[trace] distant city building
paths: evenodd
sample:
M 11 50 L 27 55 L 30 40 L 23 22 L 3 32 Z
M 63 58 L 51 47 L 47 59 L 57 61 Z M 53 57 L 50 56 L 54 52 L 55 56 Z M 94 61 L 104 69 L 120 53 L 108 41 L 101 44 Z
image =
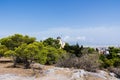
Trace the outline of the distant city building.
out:
M 105 55 L 109 55 L 109 53 L 110 55 L 109 50 L 105 50 L 104 53 Z
M 120 53 L 117 54 L 120 56 Z
M 99 53 L 99 54 L 103 54 L 108 55 L 110 54 L 109 51 L 108 47 L 98 47 L 100 48 L 96 48 L 96 51 L 100 52 Z

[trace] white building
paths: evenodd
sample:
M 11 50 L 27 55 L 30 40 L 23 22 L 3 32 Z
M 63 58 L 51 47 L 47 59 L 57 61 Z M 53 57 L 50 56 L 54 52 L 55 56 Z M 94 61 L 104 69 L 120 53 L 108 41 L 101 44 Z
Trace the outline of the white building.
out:
M 59 40 L 59 44 L 61 45 L 60 48 L 64 48 L 65 44 L 66 43 L 62 41 L 61 37 L 57 37 L 57 40 Z

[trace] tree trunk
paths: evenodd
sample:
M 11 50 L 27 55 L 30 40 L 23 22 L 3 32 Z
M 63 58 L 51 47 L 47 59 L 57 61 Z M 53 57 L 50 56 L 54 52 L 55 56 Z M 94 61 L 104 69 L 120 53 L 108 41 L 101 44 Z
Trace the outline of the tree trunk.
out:
M 17 61 L 16 62 L 16 57 L 13 57 L 13 67 L 16 67 Z
M 30 68 L 30 63 L 26 57 L 24 60 L 24 68 L 26 69 Z

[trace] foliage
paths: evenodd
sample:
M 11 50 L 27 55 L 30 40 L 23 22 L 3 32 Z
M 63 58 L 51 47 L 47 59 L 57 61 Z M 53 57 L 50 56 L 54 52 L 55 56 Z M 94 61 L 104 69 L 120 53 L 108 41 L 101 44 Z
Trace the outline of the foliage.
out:
M 42 64 L 46 64 L 47 56 L 47 50 L 44 48 L 40 50 L 38 54 L 38 55 L 35 56 L 35 61 Z
M 11 50 L 15 50 L 15 48 L 16 48 L 22 44 L 24 43 L 29 44 L 34 42 L 35 40 L 35 38 L 27 36 L 28 35 L 24 36 L 20 34 L 14 34 L 13 36 L 5 37 L 7 38 L 2 38 L 0 41 L 1 44 L 6 46 L 7 48 Z
M 74 45 L 70 45 L 67 43 L 64 48 L 64 50 L 68 51 L 67 52 L 75 54 L 78 58 L 79 57 L 83 54 L 82 53 L 83 46 L 80 47 L 79 44 Z
M 16 54 L 17 52 L 16 56 L 17 56 L 24 61 L 25 67 L 26 68 L 28 68 L 30 64 L 30 62 L 32 62 L 33 61 L 35 56 L 39 53 L 39 50 L 38 45 L 37 47 L 34 43 L 28 44 L 28 45 L 24 43 L 25 44 L 23 44 L 17 48 L 15 50 Z M 28 62 L 28 60 L 29 60 L 29 61 Z
M 38 56 L 36 56 L 37 62 L 41 63 L 42 64 L 50 64 L 48 65 L 52 64 L 55 64 L 62 56 L 62 55 L 66 54 L 64 53 L 66 52 L 61 49 L 57 49 L 53 47 L 47 46 L 49 47 L 44 47 L 43 49 L 39 51 Z
M 29 64 L 30 65 L 32 61 L 36 61 L 42 64 L 55 64 L 62 56 L 63 55 L 66 53 L 64 50 L 60 49 L 60 45 L 58 40 L 57 39 L 49 38 L 43 41 L 39 42 L 35 40 L 35 38 L 27 36 L 27 35 L 24 36 L 20 34 L 14 34 L 14 35 L 4 38 L 0 39 L 0 44 L 1 42 L 0 49 L 0 54 L 2 57 L 5 53 L 5 56 L 9 56 L 13 58 L 14 66 L 16 66 L 16 64 L 21 63 L 23 63 L 25 68 L 29 68 Z
M 28 44 L 23 44 L 17 48 L 16 47 L 15 52 L 18 54 L 16 55 L 22 57 L 20 58 L 25 58 L 30 59 L 34 58 L 34 56 L 38 54 L 39 51 L 38 46 L 34 45 L 34 43 L 30 44 L 26 45 Z
M 49 38 L 45 40 L 44 39 L 43 44 L 46 46 L 50 46 L 56 48 L 60 48 L 59 40 L 51 38 Z
M 84 55 L 80 58 L 79 59 L 78 66 L 77 64 L 78 68 L 81 68 L 86 70 L 89 71 L 96 71 L 99 67 L 101 64 L 99 61 L 99 55 L 97 54 L 86 54 Z
M 60 49 L 56 49 L 51 47 L 51 48 L 46 49 L 48 50 L 47 55 L 47 60 L 46 64 L 54 64 L 60 59 L 58 58 L 62 58 L 61 57 L 65 52 L 64 51 Z
M 80 57 L 72 57 L 66 58 L 66 59 L 61 61 L 56 64 L 58 66 L 62 67 L 66 67 L 73 68 L 71 67 L 77 68 L 84 69 L 88 71 L 96 71 L 99 67 L 101 64 L 99 61 L 99 55 L 97 54 L 86 54 Z
M 14 35 L 4 38 L 0 39 L 0 57 L 5 56 L 9 56 L 13 58 L 14 66 L 20 62 L 23 63 L 25 68 L 29 68 L 29 64 L 30 65 L 32 61 L 34 61 L 38 62 L 42 64 L 48 64 L 46 65 L 56 64 L 57 62 L 57 66 L 67 67 L 82 68 L 89 71 L 95 71 L 97 68 L 102 67 L 106 68 L 111 67 L 115 68 L 113 67 L 119 68 L 120 66 L 120 55 L 117 54 L 120 54 L 120 48 L 110 47 L 109 46 L 109 50 L 110 54 L 108 55 L 103 55 L 105 54 L 98 55 L 98 50 L 92 49 L 94 48 L 79 46 L 78 44 L 74 45 L 71 45 L 67 43 L 66 44 L 64 48 L 65 49 L 61 49 L 60 47 L 59 40 L 51 38 L 49 38 L 45 40 L 38 42 L 34 37 L 30 37 L 26 35 L 24 36 L 20 34 L 14 34 Z
M 0 57 L 3 57 L 5 52 L 8 50 L 6 46 L 4 45 L 0 45 Z
M 110 54 L 108 55 L 102 55 L 100 56 L 100 60 L 104 63 L 101 65 L 105 68 L 110 67 L 119 67 L 120 65 L 120 55 L 117 54 L 120 53 L 120 48 L 110 47 L 109 46 L 109 50 Z
M 15 51 L 9 50 L 5 52 L 4 55 L 8 57 L 8 56 L 12 56 L 12 57 L 16 56 L 16 55 Z
M 66 53 L 63 58 L 59 60 L 56 64 L 57 67 L 63 67 L 70 68 L 74 68 L 72 67 L 76 68 L 76 63 L 78 59 L 79 58 L 74 55 L 70 53 Z
M 92 48 L 89 47 L 88 49 L 88 53 L 94 53 L 96 51 L 94 50 L 96 49 Z

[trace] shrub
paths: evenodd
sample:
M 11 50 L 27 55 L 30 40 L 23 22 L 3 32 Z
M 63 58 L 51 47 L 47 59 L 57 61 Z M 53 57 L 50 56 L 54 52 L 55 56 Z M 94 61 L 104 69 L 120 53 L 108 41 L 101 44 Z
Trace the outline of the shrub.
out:
M 70 57 L 64 60 L 59 61 L 59 63 L 57 63 L 57 66 L 63 67 L 67 67 L 72 68 L 72 67 L 77 68 L 86 69 L 84 70 L 95 72 L 97 68 L 98 69 L 100 65 L 99 59 L 99 55 L 97 54 L 86 54 L 81 57 L 80 58 L 76 57 Z
M 8 50 L 6 46 L 5 45 L 1 45 L 0 43 L 0 57 L 3 57 L 5 52 Z
M 99 68 L 100 64 L 99 59 L 99 55 L 97 54 L 89 54 L 87 55 L 88 54 L 85 55 L 80 58 L 79 59 L 77 64 L 77 68 L 80 68 L 85 69 L 85 70 L 94 72 L 95 71 Z
M 68 55 L 68 54 L 64 56 L 65 57 L 61 59 L 57 62 L 56 66 L 61 67 L 71 68 L 76 66 L 76 63 L 74 63 L 78 60 L 77 56 L 76 58 L 74 54 L 74 56 L 72 55 Z

